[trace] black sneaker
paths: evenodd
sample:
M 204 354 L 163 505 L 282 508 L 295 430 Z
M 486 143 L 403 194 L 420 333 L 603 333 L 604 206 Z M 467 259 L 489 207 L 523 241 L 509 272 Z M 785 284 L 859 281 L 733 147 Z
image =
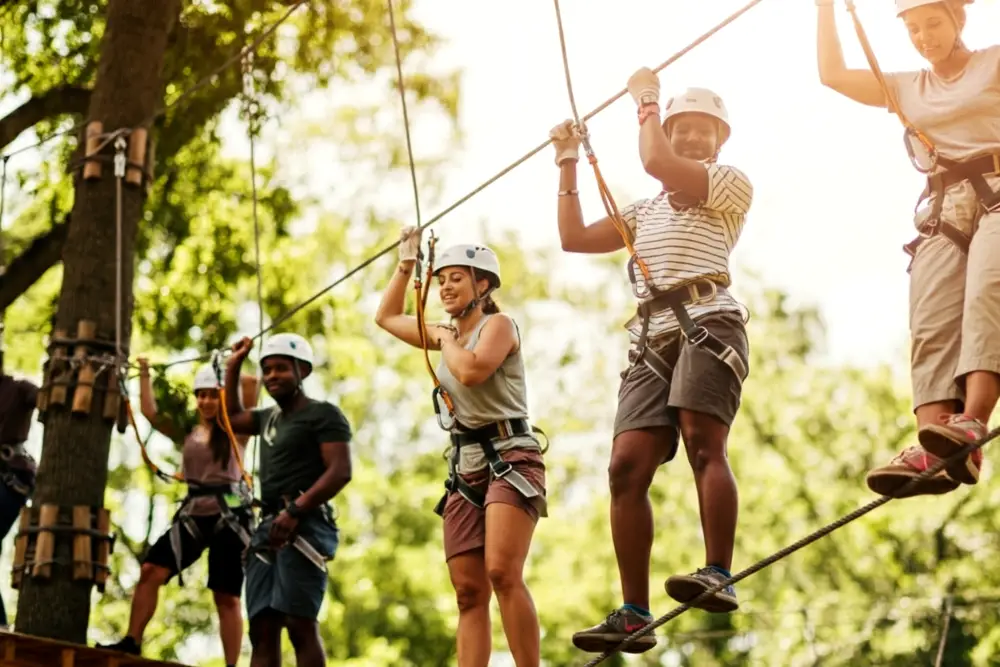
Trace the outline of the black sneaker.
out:
M 104 645 L 98 644 L 95 645 L 96 648 L 120 652 L 131 655 L 141 656 L 141 652 L 140 647 L 133 637 L 127 636 L 113 644 Z
M 704 567 L 689 575 L 676 575 L 669 578 L 665 584 L 666 592 L 675 600 L 682 603 L 689 603 L 710 589 L 716 587 L 728 578 L 712 567 Z M 729 613 L 737 610 L 739 606 L 734 587 L 728 585 L 692 607 L 715 613 Z
M 593 653 L 601 653 L 615 648 L 630 635 L 651 623 L 653 617 L 645 617 L 632 611 L 621 608 L 610 613 L 603 623 L 588 629 L 573 634 L 573 645 L 583 651 Z M 621 650 L 626 653 L 642 653 L 655 647 L 657 642 L 655 635 L 651 632 L 638 638 Z

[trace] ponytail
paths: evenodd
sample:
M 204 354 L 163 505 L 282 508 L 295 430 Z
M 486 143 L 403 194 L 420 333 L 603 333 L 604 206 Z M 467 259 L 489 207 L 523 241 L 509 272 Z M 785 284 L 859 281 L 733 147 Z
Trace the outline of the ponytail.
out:
M 491 315 L 500 313 L 501 311 L 499 307 L 490 295 L 487 295 L 482 301 L 482 310 L 483 314 Z

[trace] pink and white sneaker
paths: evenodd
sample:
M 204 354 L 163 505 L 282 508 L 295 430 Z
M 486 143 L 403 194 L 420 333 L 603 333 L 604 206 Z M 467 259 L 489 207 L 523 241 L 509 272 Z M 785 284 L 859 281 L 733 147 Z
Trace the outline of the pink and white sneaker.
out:
M 942 459 L 950 457 L 965 446 L 985 438 L 988 431 L 986 425 L 978 420 L 963 414 L 943 415 L 939 424 L 926 424 L 918 431 L 918 438 L 921 445 L 926 451 Z M 946 468 L 950 477 L 954 480 L 971 485 L 977 484 L 983 459 L 982 448 L 975 450 L 962 460 L 957 461 Z

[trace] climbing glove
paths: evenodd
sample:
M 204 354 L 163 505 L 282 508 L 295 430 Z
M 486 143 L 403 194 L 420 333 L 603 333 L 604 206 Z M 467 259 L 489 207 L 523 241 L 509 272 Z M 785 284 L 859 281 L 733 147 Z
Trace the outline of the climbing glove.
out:
M 402 229 L 398 249 L 400 261 L 414 261 L 417 259 L 420 245 L 421 232 L 415 226 L 407 226 Z
M 557 166 L 561 166 L 563 162 L 571 160 L 578 161 L 579 157 L 579 149 L 581 142 L 581 133 L 572 120 L 565 120 L 551 130 L 549 135 L 556 152 L 555 162 Z
M 629 92 L 638 106 L 646 104 L 658 104 L 659 100 L 660 87 L 660 83 L 657 75 L 647 67 L 643 67 L 639 69 L 629 78 L 627 86 Z

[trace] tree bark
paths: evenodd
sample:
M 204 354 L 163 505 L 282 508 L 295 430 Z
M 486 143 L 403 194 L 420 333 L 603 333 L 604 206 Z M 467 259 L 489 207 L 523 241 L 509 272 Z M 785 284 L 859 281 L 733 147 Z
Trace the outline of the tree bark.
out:
M 162 69 L 168 36 L 180 13 L 180 0 L 112 0 L 108 3 L 106 29 L 101 48 L 99 68 L 90 106 L 88 119 L 102 121 L 105 132 L 134 128 L 150 119 L 163 96 Z M 112 165 L 105 163 L 101 180 L 76 182 L 75 200 L 63 255 L 64 277 L 58 305 L 57 326 L 73 335 L 81 318 L 96 321 L 99 339 L 115 341 L 116 241 L 116 182 Z M 71 415 L 68 409 L 56 408 L 48 410 L 33 506 L 51 502 L 67 509 L 75 505 L 103 506 L 108 473 L 107 468 L 112 424 L 103 420 L 97 404 L 88 416 Z M 50 581 L 24 578 L 18 601 L 16 626 L 23 633 L 85 644 L 88 628 L 92 584 L 71 580 L 72 538 L 68 535 L 57 535 L 56 560 Z M 144 188 L 122 187 L 122 289 L 121 342 L 126 351 L 131 328 L 135 238 L 144 203 Z M 95 404 L 104 394 L 94 392 Z

